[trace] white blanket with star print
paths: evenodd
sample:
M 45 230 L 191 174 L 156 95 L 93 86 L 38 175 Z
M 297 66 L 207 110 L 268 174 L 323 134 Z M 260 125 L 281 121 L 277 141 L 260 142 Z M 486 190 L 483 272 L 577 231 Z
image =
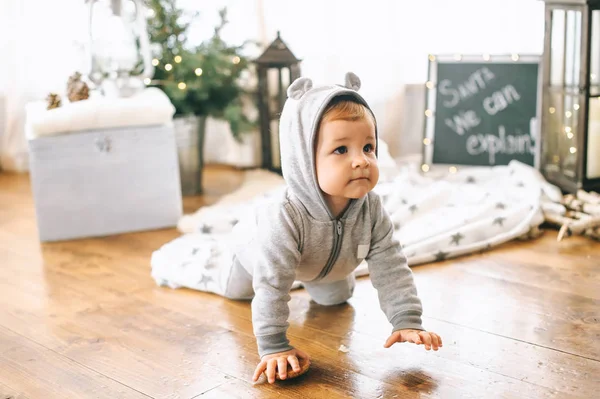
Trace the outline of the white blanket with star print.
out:
M 410 266 L 453 258 L 462 255 L 487 250 L 511 240 L 535 238 L 544 219 L 543 210 L 561 200 L 561 191 L 546 181 L 536 169 L 514 160 L 509 165 L 484 168 L 464 168 L 455 173 L 434 176 L 421 174 L 411 167 L 400 171 L 397 176 L 380 182 L 375 189 L 383 198 L 384 205 L 395 225 L 397 237 L 402 245 Z M 201 208 L 197 213 L 183 216 L 178 227 L 184 235 L 165 245 L 153 254 L 152 275 L 159 285 L 206 290 L 207 269 L 215 268 L 220 260 L 225 261 L 230 255 L 226 253 L 227 234 L 242 214 L 255 203 L 284 188 L 284 182 L 280 176 L 266 171 L 254 171 L 248 173 L 242 187 L 213 205 Z M 369 274 L 364 261 L 355 272 L 357 276 Z

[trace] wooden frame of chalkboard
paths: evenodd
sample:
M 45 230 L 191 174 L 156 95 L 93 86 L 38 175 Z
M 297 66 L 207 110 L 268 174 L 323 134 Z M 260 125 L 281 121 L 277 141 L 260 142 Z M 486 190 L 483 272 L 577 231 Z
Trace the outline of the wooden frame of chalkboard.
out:
M 421 169 L 426 172 L 433 168 L 447 167 L 452 172 L 456 172 L 458 166 L 488 166 L 505 165 L 514 159 L 538 168 L 540 154 L 539 135 L 541 55 L 522 54 L 494 55 L 483 54 L 479 55 L 429 55 L 428 78 L 426 85 L 423 142 L 423 160 Z

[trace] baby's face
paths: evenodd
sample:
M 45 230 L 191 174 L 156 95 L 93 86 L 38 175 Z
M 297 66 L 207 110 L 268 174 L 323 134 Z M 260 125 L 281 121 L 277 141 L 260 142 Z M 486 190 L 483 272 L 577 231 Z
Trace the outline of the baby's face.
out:
M 371 191 L 378 182 L 379 173 L 375 151 L 376 142 L 374 124 L 369 120 L 348 121 L 342 120 L 335 120 L 322 123 L 318 133 L 316 152 L 316 169 L 318 182 L 321 189 L 325 194 L 337 199 L 344 198 L 348 199 L 361 198 Z

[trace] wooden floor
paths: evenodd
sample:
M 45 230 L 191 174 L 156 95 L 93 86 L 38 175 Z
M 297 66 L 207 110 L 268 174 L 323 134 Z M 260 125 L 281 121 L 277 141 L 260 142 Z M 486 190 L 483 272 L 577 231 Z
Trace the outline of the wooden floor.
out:
M 430 265 L 416 266 L 414 272 L 425 310 L 424 325 L 443 336 L 445 346 L 438 352 L 428 352 L 412 344 L 401 344 L 385 350 L 382 346 L 390 331 L 368 278 L 361 279 L 349 304 L 328 309 L 311 303 L 303 290 L 292 293 L 290 335 L 292 343 L 312 355 L 313 366 L 305 377 L 273 385 L 249 382 L 258 357 L 252 331 L 249 305 L 194 291 L 158 288 L 150 276 L 149 261 L 152 251 L 179 235 L 175 229 L 40 245 L 36 235 L 35 214 L 27 175 L 0 174 L 0 398 L 40 399 L 93 398 L 453 398 L 599 398 L 600 383 L 600 243 L 576 237 L 557 243 L 555 230 L 536 240 L 509 244 L 486 253 Z M 240 172 L 212 168 L 206 175 L 207 197 L 185 199 L 185 209 L 188 213 L 234 189 L 242 182 Z

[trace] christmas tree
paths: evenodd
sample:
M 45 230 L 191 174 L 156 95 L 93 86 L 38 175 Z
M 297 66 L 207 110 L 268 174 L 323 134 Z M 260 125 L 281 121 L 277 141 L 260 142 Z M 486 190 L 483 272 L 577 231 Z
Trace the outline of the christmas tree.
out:
M 178 8 L 175 0 L 148 0 L 148 7 L 153 11 L 148 23 L 150 42 L 160 49 L 154 56 L 153 62 L 155 73 L 149 85 L 158 87 L 164 91 L 175 107 L 177 115 L 186 115 L 209 116 L 227 120 L 230 125 L 233 136 L 238 140 L 241 133 L 249 130 L 257 124 L 249 120 L 242 109 L 242 97 L 247 91 L 240 83 L 240 75 L 250 67 L 249 60 L 241 53 L 247 43 L 237 46 L 228 45 L 221 37 L 221 32 L 228 22 L 226 8 L 219 10 L 220 22 L 215 29 L 212 37 L 198 45 L 190 45 L 187 41 L 187 32 L 193 19 L 197 14 L 189 14 Z

